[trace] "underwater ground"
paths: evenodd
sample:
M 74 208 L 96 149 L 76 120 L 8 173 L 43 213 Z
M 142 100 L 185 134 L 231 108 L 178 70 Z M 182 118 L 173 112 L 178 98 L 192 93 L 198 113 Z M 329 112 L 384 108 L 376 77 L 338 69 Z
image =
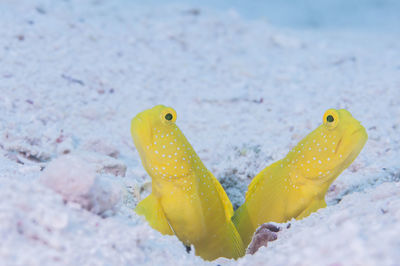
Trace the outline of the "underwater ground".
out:
M 400 255 L 400 24 L 394 15 L 400 6 L 394 1 L 381 1 L 382 6 L 376 1 L 366 1 L 365 17 L 359 16 L 361 23 L 352 23 L 350 10 L 337 20 L 334 15 L 306 19 L 298 0 L 287 17 L 276 15 L 265 4 L 254 17 L 249 10 L 229 9 L 224 6 L 201 6 L 195 2 L 143 6 L 131 1 L 59 1 L 41 0 L 35 1 L 0 1 L 0 265 L 265 265 L 399 265 Z M 150 179 L 143 168 L 130 136 L 130 120 L 136 113 L 160 103 L 174 107 L 178 114 L 177 123 L 209 170 L 222 182 L 235 208 L 243 202 L 248 182 L 264 167 L 281 158 L 300 140 L 321 123 L 324 111 L 329 108 L 346 108 L 365 126 L 370 138 L 355 162 L 336 179 L 327 196 L 328 207 L 300 221 L 293 220 L 283 225 L 278 239 L 256 253 L 234 261 L 222 259 L 209 263 L 192 254 L 173 236 L 162 236 L 132 211 L 137 203 L 150 192 Z M 341 9 L 331 9 L 339 16 Z

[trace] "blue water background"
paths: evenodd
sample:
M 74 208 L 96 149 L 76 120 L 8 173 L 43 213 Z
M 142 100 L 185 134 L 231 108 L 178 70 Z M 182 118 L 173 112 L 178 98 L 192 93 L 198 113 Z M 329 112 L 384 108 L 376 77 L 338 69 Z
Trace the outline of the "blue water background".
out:
M 202 8 L 200 7 L 212 8 L 223 11 L 230 10 L 235 10 L 242 16 L 251 19 L 265 19 L 274 25 L 292 28 L 327 29 L 352 29 L 386 31 L 393 31 L 400 32 L 400 0 L 250 0 L 246 1 L 242 0 L 149 0 L 145 1 L 136 1 L 147 5 L 180 4 Z

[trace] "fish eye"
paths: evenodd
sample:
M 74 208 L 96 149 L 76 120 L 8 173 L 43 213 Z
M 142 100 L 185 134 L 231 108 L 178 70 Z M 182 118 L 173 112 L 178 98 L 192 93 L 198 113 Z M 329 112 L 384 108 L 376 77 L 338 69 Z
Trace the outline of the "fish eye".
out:
M 169 107 L 168 107 L 163 110 L 162 110 L 160 114 L 160 118 L 163 123 L 167 123 L 168 124 L 173 123 L 175 122 L 177 118 L 177 114 L 175 110 L 173 108 Z
M 328 115 L 326 119 L 328 123 L 329 122 L 333 122 L 334 121 L 334 117 L 332 115 Z
M 323 117 L 323 121 L 324 125 L 330 129 L 332 129 L 336 127 L 338 125 L 339 121 L 339 114 L 337 110 L 333 109 L 330 109 L 326 111 Z
M 173 119 L 173 115 L 171 113 L 167 113 L 165 116 L 165 119 L 169 121 Z

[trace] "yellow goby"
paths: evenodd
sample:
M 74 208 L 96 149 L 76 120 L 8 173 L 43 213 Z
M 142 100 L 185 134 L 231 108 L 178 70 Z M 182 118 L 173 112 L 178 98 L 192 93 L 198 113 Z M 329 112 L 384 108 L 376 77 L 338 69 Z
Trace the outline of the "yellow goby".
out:
M 326 207 L 325 195 L 330 185 L 340 173 L 352 163 L 362 149 L 368 138 L 366 131 L 362 125 L 346 110 L 328 109 L 323 116 L 323 123 L 302 140 L 287 154 L 285 158 L 274 163 L 264 169 L 253 179 L 248 188 L 246 195 L 245 203 L 236 210 L 233 219 L 245 246 L 249 244 L 257 227 L 266 222 L 285 222 L 293 218 L 300 219 L 321 208 Z
M 186 245 L 194 245 L 196 254 L 207 260 L 213 260 L 219 257 L 236 258 L 244 255 L 245 250 L 241 239 L 231 219 L 233 212 L 231 203 L 219 182 L 206 168 L 186 138 L 175 123 L 177 115 L 174 109 L 162 105 L 158 105 L 140 113 L 132 119 L 131 128 L 132 136 L 144 167 L 152 179 L 152 193 L 138 204 L 135 210 L 139 215 L 143 215 L 151 226 L 163 234 L 175 235 Z

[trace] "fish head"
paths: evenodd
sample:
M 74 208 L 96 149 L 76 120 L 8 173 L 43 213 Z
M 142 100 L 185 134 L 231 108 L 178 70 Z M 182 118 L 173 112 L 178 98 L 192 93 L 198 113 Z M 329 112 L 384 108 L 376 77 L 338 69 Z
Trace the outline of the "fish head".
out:
M 186 174 L 190 170 L 189 163 L 190 159 L 194 157 L 192 148 L 176 124 L 177 114 L 173 108 L 162 105 L 157 105 L 138 114 L 132 119 L 131 126 L 131 133 L 135 146 L 139 153 L 143 165 L 153 180 L 158 178 L 170 180 L 178 178 Z
M 332 180 L 353 162 L 364 146 L 368 138 L 365 128 L 347 110 L 343 109 L 338 110 L 330 109 L 323 114 L 323 123 L 299 143 L 292 151 L 289 157 L 290 161 L 294 162 L 301 176 L 311 179 L 317 179 L 323 181 Z
M 163 105 L 157 105 L 150 109 L 141 112 L 134 117 L 131 122 L 131 134 L 135 145 L 141 154 L 142 153 L 154 144 L 155 140 L 155 136 L 164 132 L 165 131 L 175 130 L 175 123 L 177 116 L 176 112 L 173 108 L 167 107 Z

